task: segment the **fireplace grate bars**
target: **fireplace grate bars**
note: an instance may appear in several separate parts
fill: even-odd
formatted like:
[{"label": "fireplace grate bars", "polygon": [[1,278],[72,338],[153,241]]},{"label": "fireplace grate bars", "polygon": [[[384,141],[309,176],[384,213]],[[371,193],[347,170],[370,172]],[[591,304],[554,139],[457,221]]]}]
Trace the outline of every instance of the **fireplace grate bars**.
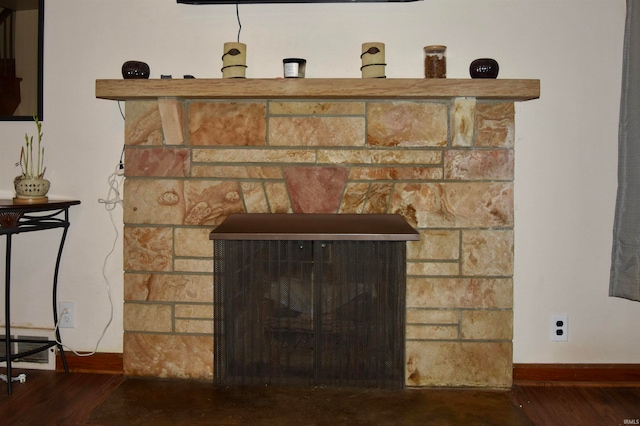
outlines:
[{"label": "fireplace grate bars", "polygon": [[217,384],[230,385],[281,384],[401,388],[404,382],[405,312],[405,241],[320,241],[298,240],[214,240],[214,379]]}]

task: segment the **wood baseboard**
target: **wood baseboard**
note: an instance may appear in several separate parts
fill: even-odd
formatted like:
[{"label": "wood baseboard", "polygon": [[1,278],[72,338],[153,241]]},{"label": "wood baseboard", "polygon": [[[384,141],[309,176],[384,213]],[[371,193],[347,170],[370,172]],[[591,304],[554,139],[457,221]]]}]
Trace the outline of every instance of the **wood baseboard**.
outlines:
[{"label": "wood baseboard", "polygon": [[[72,352],[65,351],[65,356],[70,372],[71,372],[123,375],[123,353],[97,353],[91,356],[78,356]],[[64,371],[61,355],[58,353],[56,357],[56,371],[60,372]]]},{"label": "wood baseboard", "polygon": [[606,384],[626,386],[631,385],[635,386],[640,385],[640,364],[514,364],[513,369],[513,380],[515,384],[525,382],[528,384],[535,383],[546,384],[573,383],[578,382],[583,384],[590,383]]}]

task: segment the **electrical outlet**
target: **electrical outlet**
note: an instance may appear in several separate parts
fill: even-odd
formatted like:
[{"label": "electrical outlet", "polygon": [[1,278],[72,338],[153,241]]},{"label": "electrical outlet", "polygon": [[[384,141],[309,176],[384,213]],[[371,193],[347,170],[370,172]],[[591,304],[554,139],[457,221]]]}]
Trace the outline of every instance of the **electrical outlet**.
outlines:
[{"label": "electrical outlet", "polygon": [[551,318],[551,342],[568,342],[568,314],[553,314]]},{"label": "electrical outlet", "polygon": [[60,302],[58,310],[59,324],[59,328],[75,328],[75,306],[74,302]]}]

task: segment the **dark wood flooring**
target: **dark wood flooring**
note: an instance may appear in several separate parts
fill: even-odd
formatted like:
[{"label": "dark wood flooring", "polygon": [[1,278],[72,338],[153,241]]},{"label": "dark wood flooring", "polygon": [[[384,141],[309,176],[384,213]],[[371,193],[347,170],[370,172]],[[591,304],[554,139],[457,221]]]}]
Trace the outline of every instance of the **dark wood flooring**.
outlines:
[{"label": "dark wood flooring", "polygon": [[318,388],[240,387],[220,388],[204,382],[152,379],[126,378],[120,375],[77,373],[66,374],[58,372],[26,370],[27,378],[26,383],[14,383],[12,396],[7,395],[5,383],[0,381],[0,425],[7,425],[310,425],[611,425],[640,424],[640,387],[615,387],[591,385],[572,386],[546,386],[519,384],[508,390],[450,389],[408,389],[400,391]]}]

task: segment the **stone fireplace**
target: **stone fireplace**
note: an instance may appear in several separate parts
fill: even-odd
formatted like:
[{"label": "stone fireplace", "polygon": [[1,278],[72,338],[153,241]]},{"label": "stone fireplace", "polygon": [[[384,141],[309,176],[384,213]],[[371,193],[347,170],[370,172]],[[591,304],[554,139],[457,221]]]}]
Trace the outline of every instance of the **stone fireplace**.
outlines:
[{"label": "stone fireplace", "polygon": [[206,379],[213,379],[213,248],[208,234],[231,213],[398,213],[421,234],[419,241],[407,242],[405,386],[453,386],[510,387],[512,379],[513,268],[514,215],[513,192],[514,160],[514,103],[539,97],[538,80],[408,80],[311,79],[307,80],[218,80],[168,81],[97,80],[96,93],[98,98],[126,100],[124,220],[124,368],[127,375]]}]

